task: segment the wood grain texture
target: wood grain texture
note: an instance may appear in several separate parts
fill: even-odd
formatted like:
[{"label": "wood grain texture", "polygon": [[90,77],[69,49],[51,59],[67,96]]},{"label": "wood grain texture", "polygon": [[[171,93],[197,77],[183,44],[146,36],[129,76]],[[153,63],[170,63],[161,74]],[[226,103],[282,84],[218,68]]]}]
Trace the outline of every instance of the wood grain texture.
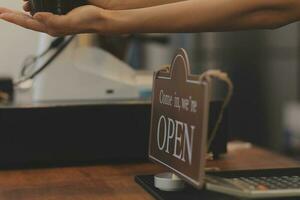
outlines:
[{"label": "wood grain texture", "polygon": [[[155,164],[149,163],[140,163],[136,164],[104,164],[96,166],[58,168],[50,169],[16,170],[0,171],[0,199],[3,200],[126,200],[152,200],[153,198],[134,182],[134,176],[141,174],[153,174],[163,172],[163,168]],[[220,160],[208,162],[208,166],[218,167],[224,170],[239,169],[269,168],[288,167],[293,167],[300,166],[297,162],[259,148],[252,148],[250,149],[241,150],[231,152]]]}]

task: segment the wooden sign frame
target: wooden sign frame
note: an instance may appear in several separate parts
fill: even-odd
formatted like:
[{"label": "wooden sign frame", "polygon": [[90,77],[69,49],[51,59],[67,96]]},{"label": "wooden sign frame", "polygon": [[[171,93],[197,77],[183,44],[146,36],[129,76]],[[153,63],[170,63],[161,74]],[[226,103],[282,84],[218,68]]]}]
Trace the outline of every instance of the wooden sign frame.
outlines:
[{"label": "wooden sign frame", "polygon": [[205,163],[207,151],[206,145],[207,141],[207,136],[209,113],[209,82],[205,81],[200,81],[200,77],[196,75],[192,75],[191,72],[187,52],[183,49],[179,49],[174,57],[171,67],[154,73],[153,82],[152,104],[151,125],[149,144],[149,159],[164,166],[187,182],[198,188],[202,188],[204,183],[205,169]]}]

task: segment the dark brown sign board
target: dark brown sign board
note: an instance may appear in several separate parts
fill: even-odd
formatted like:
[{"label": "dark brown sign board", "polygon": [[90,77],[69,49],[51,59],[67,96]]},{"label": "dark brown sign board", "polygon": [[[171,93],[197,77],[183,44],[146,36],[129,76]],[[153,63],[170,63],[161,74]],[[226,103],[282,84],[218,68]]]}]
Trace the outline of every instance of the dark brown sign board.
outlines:
[{"label": "dark brown sign board", "polygon": [[152,104],[152,112],[150,136],[149,151],[149,159],[163,165],[176,175],[198,188],[202,188],[204,181],[205,159],[207,151],[206,147],[208,123],[209,103],[209,87],[208,82],[199,80],[199,76],[191,75],[189,62],[187,54],[184,49],[179,49],[176,54],[169,70],[162,70],[154,73]]}]

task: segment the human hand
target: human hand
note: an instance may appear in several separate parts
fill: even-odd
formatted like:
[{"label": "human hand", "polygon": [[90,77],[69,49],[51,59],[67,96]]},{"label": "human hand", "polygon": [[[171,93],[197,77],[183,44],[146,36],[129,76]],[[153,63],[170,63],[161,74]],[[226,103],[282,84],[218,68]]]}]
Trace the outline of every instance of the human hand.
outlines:
[{"label": "human hand", "polygon": [[[90,5],[86,5],[74,9],[67,14],[61,16],[46,12],[41,12],[37,13],[33,16],[26,14],[22,12],[12,10],[5,8],[0,7],[0,19],[10,22],[28,29],[46,33],[52,36],[59,36],[75,34],[79,33],[83,33],[98,32],[102,34],[110,33],[107,24],[106,16],[107,12],[103,9],[95,6]],[[27,0],[25,0],[24,8],[26,11],[30,11],[30,7]]]}]

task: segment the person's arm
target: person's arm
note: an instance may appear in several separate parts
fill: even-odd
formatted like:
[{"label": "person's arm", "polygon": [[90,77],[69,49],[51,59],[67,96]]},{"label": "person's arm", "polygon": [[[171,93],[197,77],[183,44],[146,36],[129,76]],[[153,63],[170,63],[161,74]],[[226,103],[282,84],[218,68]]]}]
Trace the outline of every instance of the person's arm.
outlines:
[{"label": "person's arm", "polygon": [[[142,33],[151,32],[198,32],[221,31],[241,30],[250,29],[273,29],[300,20],[300,0],[211,0],[190,0],[181,2],[153,7],[129,10],[115,11],[110,11],[111,20],[111,32],[118,33],[121,29],[123,33],[129,33],[136,32]],[[98,26],[100,33],[102,30],[102,25]]]},{"label": "person's arm", "polygon": [[57,36],[77,33],[96,32],[102,34],[111,34],[152,33],[157,32],[161,33],[180,32],[198,32],[239,30],[250,29],[272,29],[300,20],[300,0],[189,0],[180,2],[144,8],[124,10],[109,10],[90,5],[80,7],[63,16],[59,16],[48,13],[38,13],[32,18],[21,13],[13,11],[8,11],[4,8],[0,8],[0,18],[13,23],[17,24],[26,28],[48,33],[48,34]]},{"label": "person's arm", "polygon": [[155,6],[172,3],[183,1],[187,1],[185,0],[89,0],[87,1],[93,5],[95,5],[105,9],[112,10],[119,10],[130,9],[143,8],[148,7]]}]

